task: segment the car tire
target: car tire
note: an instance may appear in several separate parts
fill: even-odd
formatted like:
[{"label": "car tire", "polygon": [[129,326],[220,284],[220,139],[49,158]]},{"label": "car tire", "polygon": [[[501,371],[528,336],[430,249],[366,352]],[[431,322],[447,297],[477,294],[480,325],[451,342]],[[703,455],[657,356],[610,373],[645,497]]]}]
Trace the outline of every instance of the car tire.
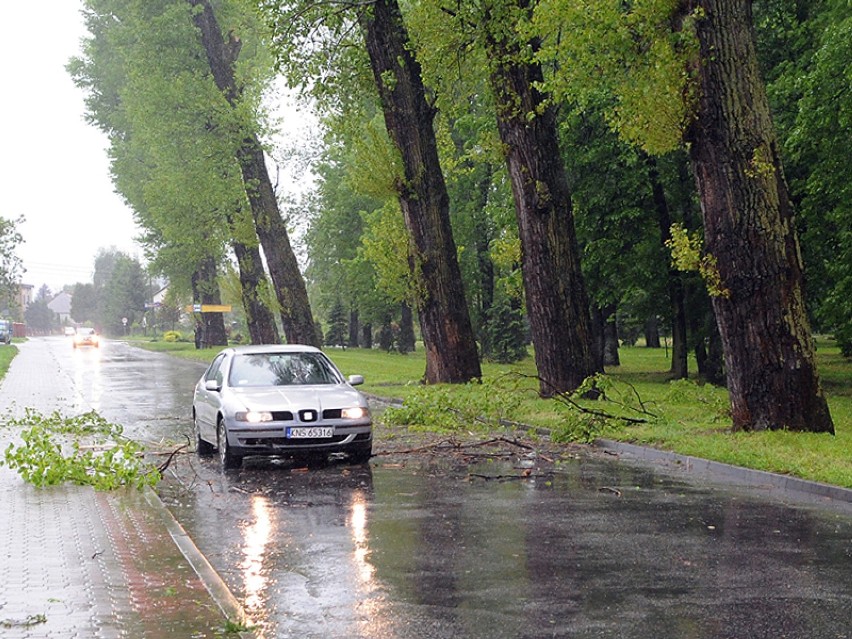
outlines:
[{"label": "car tire", "polygon": [[349,459],[352,464],[358,465],[367,463],[372,456],[372,445],[370,447],[354,451],[349,454]]},{"label": "car tire", "polygon": [[196,415],[193,418],[195,441],[196,440],[197,447],[196,449],[199,456],[210,456],[216,452],[216,447],[202,438]]},{"label": "car tire", "polygon": [[242,456],[234,455],[228,443],[224,420],[220,418],[217,424],[217,430],[218,448],[221,464],[223,469],[233,469],[241,467],[242,463]]}]

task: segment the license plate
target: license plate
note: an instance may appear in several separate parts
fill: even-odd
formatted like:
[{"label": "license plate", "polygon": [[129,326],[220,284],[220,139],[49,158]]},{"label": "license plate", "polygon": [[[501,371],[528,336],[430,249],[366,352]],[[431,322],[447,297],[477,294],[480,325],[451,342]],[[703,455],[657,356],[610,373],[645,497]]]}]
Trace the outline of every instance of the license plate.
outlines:
[{"label": "license plate", "polygon": [[291,427],[286,428],[286,437],[295,439],[302,438],[329,438],[333,437],[334,431],[333,427],[309,427],[305,428]]}]

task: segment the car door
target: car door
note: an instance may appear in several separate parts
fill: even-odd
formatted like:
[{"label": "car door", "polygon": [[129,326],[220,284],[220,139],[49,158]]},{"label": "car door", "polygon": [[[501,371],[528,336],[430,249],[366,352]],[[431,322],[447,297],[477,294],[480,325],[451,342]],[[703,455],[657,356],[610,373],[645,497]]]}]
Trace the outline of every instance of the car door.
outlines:
[{"label": "car door", "polygon": [[215,381],[217,388],[221,389],[224,377],[223,373],[224,369],[223,364],[226,358],[226,354],[222,353],[215,358],[199,383],[195,395],[195,409],[201,435],[204,440],[212,443],[216,443],[216,421],[221,401],[221,393],[217,390],[210,390],[206,387],[208,381]]}]

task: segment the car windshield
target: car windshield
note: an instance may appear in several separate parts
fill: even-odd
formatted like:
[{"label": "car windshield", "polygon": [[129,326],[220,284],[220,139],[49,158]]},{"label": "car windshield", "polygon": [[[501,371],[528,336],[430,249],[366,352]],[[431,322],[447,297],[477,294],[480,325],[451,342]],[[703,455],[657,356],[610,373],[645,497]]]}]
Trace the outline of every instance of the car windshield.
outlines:
[{"label": "car windshield", "polygon": [[340,383],[340,379],[322,355],[317,353],[255,353],[237,355],[233,358],[229,375],[229,385],[236,387],[278,386],[308,384],[333,384]]},{"label": "car windshield", "polygon": [[77,329],[77,333],[82,336],[85,337],[90,336],[95,334],[95,333],[94,329],[90,328],[86,328],[85,327]]}]

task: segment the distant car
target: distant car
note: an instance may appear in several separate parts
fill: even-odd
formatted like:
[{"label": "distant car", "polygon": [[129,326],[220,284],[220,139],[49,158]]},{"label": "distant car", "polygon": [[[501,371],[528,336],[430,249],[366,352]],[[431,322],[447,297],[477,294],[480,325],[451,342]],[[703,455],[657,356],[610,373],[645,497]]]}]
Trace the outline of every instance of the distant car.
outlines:
[{"label": "distant car", "polygon": [[8,320],[0,320],[0,342],[7,345],[11,344],[13,336],[13,322]]},{"label": "distant car", "polygon": [[81,346],[90,346],[99,347],[99,338],[95,330],[91,328],[82,327],[77,329],[73,339],[73,347],[77,348]]},{"label": "distant car", "polygon": [[67,336],[74,336],[76,333],[76,329],[72,326],[68,326],[64,327],[64,335]]},{"label": "distant car", "polygon": [[372,420],[367,399],[352,386],[363,384],[363,376],[353,375],[346,379],[326,355],[317,348],[300,345],[267,345],[228,348],[218,353],[195,387],[192,410],[198,454],[205,455],[218,451],[223,469],[241,467],[243,457],[257,455],[311,458],[326,458],[332,453],[347,453],[352,463],[365,463],[372,455]]}]

